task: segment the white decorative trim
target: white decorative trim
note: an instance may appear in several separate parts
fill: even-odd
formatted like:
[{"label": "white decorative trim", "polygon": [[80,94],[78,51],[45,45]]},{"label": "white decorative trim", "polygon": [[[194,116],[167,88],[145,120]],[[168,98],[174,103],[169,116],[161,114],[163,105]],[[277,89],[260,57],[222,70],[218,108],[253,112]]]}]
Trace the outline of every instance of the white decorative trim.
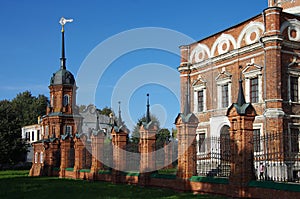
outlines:
[{"label": "white decorative trim", "polygon": [[204,44],[198,44],[196,48],[194,48],[190,55],[189,60],[191,64],[193,60],[194,59],[196,63],[199,62],[200,62],[206,59],[206,58],[210,58],[211,57],[209,48]]},{"label": "white decorative trim", "polygon": [[260,152],[253,152],[258,155],[259,154],[263,152],[264,150],[264,141],[261,139],[260,138],[262,136],[264,135],[263,127],[263,123],[254,123],[253,125],[253,129],[259,129],[260,131],[260,136],[259,138],[260,142]]},{"label": "white decorative trim", "polygon": [[[259,41],[259,39],[264,31],[264,27],[263,23],[259,22],[251,22],[246,26],[245,26],[243,30],[241,32],[238,38],[237,43],[237,48],[240,48],[243,40],[244,37],[247,45],[250,45],[254,43]],[[251,40],[251,34],[254,33],[256,34],[256,36],[255,38]]]},{"label": "white decorative trim", "polygon": [[199,75],[198,79],[194,81],[192,85],[194,89],[194,113],[199,113],[198,108],[198,92],[202,90],[203,90],[203,111],[204,113],[207,109],[206,104],[207,97],[206,92],[206,83],[207,81],[205,80]]},{"label": "white decorative trim", "polygon": [[264,113],[265,117],[272,118],[276,118],[283,117],[285,115],[284,111],[280,108],[270,108],[266,109]]},{"label": "white decorative trim", "polygon": [[[246,67],[242,72],[245,77],[245,97],[247,102],[249,102],[251,101],[250,96],[250,80],[257,77],[258,79],[258,103],[259,103],[263,102],[262,85],[262,71],[263,67],[258,65],[254,63],[254,59],[252,59],[250,64],[249,62]],[[249,68],[254,66],[255,69],[253,70],[248,71]]]},{"label": "white decorative trim", "polygon": [[[232,96],[231,95],[231,79],[232,75],[228,72],[227,72],[225,67],[223,67],[221,73],[217,76],[215,80],[216,80],[217,86],[217,93],[218,109],[220,109],[225,108],[222,105],[222,86],[227,85],[228,85],[228,105],[231,105],[231,100]],[[226,77],[221,77],[224,75]]]},{"label": "white decorative trim", "polygon": [[[196,147],[197,145],[196,149],[197,155],[199,155],[204,154],[207,150],[207,140],[206,138],[208,137],[207,134],[207,130],[206,128],[204,129],[197,129],[196,132]],[[198,135],[203,134],[205,135],[205,137],[203,144],[205,148],[204,147],[204,152],[200,152],[199,147],[199,138],[200,136]]]},{"label": "white decorative trim", "polygon": [[[233,46],[233,49],[236,49],[237,47],[236,41],[235,40],[233,36],[229,34],[223,34],[219,37],[218,37],[212,46],[211,51],[211,57],[213,57],[215,53],[217,47],[218,49],[218,54],[220,55],[226,53],[230,50],[230,42]],[[223,50],[223,45],[226,45],[226,48],[224,49]]]},{"label": "white decorative trim", "polygon": [[[280,29],[280,33],[282,34],[287,27],[288,29],[288,37],[290,41],[295,41],[299,42],[300,40],[300,21],[296,19],[288,19],[290,20],[285,21],[282,25]],[[292,37],[292,34],[291,36],[292,31],[295,31],[296,33],[296,37]]]}]

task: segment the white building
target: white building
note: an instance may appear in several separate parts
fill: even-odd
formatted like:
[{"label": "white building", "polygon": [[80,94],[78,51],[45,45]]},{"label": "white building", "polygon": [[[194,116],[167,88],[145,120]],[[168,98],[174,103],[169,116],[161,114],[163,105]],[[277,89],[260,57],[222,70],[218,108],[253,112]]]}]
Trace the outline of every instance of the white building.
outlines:
[{"label": "white building", "polygon": [[22,127],[22,139],[26,140],[28,144],[29,143],[30,144],[28,148],[29,152],[27,154],[26,162],[32,162],[33,154],[33,149],[31,143],[41,140],[43,135],[42,128],[41,124],[32,124],[34,125],[30,125]]}]

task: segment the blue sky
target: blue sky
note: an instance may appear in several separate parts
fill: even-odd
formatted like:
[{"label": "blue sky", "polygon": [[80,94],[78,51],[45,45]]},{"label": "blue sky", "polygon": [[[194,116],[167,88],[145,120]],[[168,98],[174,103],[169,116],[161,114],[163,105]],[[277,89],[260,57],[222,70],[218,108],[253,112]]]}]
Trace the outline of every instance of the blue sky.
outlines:
[{"label": "blue sky", "polygon": [[[0,5],[0,66],[1,70],[0,77],[0,100],[14,98],[16,94],[27,90],[31,91],[33,95],[44,94],[49,97],[48,87],[51,75],[58,70],[60,65],[59,61],[61,46],[61,37],[59,20],[62,16],[75,19],[72,23],[66,25],[66,47],[67,67],[76,77],[98,47],[115,38],[120,38],[120,34],[133,30],[139,29],[147,31],[147,27],[168,29],[183,34],[195,40],[199,40],[213,34],[230,27],[262,12],[267,6],[267,0],[246,1],[234,0],[229,1],[171,0],[111,0],[107,1],[97,0],[80,1],[76,0],[71,1],[55,0],[50,1],[38,0],[1,0]],[[187,44],[180,40],[172,42],[178,51],[174,53],[164,49],[147,47],[127,52],[112,60],[95,83],[97,87],[93,99],[81,103],[94,103],[100,108],[108,106],[117,111],[119,98],[122,102],[122,111],[129,116],[126,120],[128,126],[132,127],[139,117],[145,113],[146,93],[150,93],[150,102],[153,106],[152,112],[161,119],[164,127],[171,128],[175,118],[180,110],[176,93],[180,88],[176,92],[167,85],[160,84],[155,78],[151,84],[146,78],[153,78],[150,73],[157,71],[157,78],[163,79],[167,82],[172,80],[176,87],[176,79],[157,70],[155,66],[159,67],[159,64],[176,70],[180,62],[178,46]],[[120,45],[130,45],[139,41],[134,39],[130,39],[121,44],[108,48],[108,52],[117,52]],[[108,55],[99,53],[96,66],[103,67],[101,60]],[[142,69],[138,75],[138,79],[132,77],[138,69]],[[121,86],[126,84],[134,85],[132,90]],[[145,78],[145,84],[139,81]],[[162,39],[162,44],[168,39]],[[148,38],[144,35],[142,39]],[[126,102],[122,101],[127,98]]]}]

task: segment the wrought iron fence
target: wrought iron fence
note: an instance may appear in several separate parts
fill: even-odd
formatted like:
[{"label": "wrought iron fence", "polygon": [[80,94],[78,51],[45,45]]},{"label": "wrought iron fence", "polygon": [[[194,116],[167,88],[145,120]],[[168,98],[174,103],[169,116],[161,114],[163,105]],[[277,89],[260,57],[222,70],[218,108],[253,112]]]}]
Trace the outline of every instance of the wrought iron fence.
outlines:
[{"label": "wrought iron fence", "polygon": [[[269,132],[262,136],[253,136],[254,166],[257,180],[268,180],[282,182],[293,182],[300,183],[300,151],[299,149],[300,141],[299,131],[290,131],[286,132]],[[230,139],[228,136],[222,137],[210,137],[203,140],[198,140],[196,145],[197,149],[197,175],[202,176],[208,176],[229,177],[230,173],[231,152],[230,151]]]},{"label": "wrought iron fence", "polygon": [[269,132],[262,136],[254,137],[254,146],[258,146],[254,152],[254,163],[256,175],[258,180],[268,180],[282,182],[299,182],[300,172],[300,164],[299,141],[299,132],[295,133],[292,131],[283,132]]},{"label": "wrought iron fence", "polygon": [[230,139],[227,135],[226,137],[219,138],[221,137],[211,137],[207,138],[202,141],[197,141],[197,174],[200,176],[209,176],[228,177],[230,173]]}]

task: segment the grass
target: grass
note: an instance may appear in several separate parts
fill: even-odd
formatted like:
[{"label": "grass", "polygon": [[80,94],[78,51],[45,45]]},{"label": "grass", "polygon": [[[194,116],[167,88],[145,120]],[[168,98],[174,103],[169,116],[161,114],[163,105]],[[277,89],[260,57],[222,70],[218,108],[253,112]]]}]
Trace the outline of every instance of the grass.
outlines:
[{"label": "grass", "polygon": [[76,199],[87,198],[98,199],[109,198],[107,199],[122,198],[144,198],[142,199],[151,198],[163,198],[168,199],[185,198],[220,199],[223,197],[208,195],[194,195],[191,193],[179,193],[169,189],[151,188],[146,188],[133,185],[128,185],[120,184],[116,185],[108,182],[92,182],[81,180],[61,179],[53,177],[28,177],[28,171],[0,171],[0,199],[7,199],[21,198],[26,199],[44,199],[48,198],[61,199],[69,198]]}]

